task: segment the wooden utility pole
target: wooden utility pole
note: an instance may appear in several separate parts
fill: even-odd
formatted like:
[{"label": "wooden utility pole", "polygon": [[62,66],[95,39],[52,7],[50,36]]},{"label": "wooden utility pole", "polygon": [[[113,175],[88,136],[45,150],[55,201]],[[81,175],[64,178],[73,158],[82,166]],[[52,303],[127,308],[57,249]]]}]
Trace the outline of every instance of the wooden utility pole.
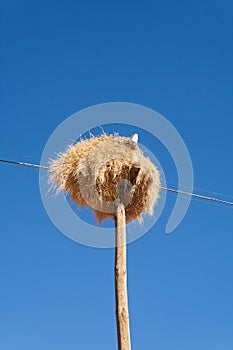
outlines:
[{"label": "wooden utility pole", "polygon": [[126,251],[126,230],[125,209],[123,203],[118,203],[116,207],[115,214],[115,242],[116,240],[115,249],[115,287],[116,309],[117,336],[118,338],[118,350],[131,350],[130,334],[129,317],[128,306],[127,283]]}]

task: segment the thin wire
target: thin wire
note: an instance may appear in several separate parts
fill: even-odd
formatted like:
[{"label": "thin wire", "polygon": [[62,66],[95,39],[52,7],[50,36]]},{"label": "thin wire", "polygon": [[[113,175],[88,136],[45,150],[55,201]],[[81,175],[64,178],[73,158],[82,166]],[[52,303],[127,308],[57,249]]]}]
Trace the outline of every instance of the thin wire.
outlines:
[{"label": "thin wire", "polygon": [[[189,196],[196,198],[202,199],[210,201],[224,204],[228,205],[233,206],[233,202],[223,200],[218,198],[205,196],[204,195],[200,195],[193,193],[175,189],[170,188],[161,186],[161,189],[164,190],[171,192]],[[23,162],[6,160],[0,159],[0,162],[17,165],[32,167],[37,168],[47,169],[50,167],[46,166]]]},{"label": "thin wire", "polygon": [[229,205],[233,205],[233,202],[223,200],[218,198],[205,196],[201,195],[200,195],[193,193],[188,192],[175,189],[173,189],[165,187],[161,187],[161,189],[185,195],[190,196],[201,199],[203,199],[220,203]]},{"label": "thin wire", "polygon": [[0,159],[0,162],[2,162],[16,165],[27,166],[38,168],[48,169],[50,167],[46,166],[40,165],[29,163],[16,161],[12,161]]},{"label": "thin wire", "polygon": [[[215,192],[203,189],[204,188],[200,188],[195,186],[193,189],[196,191],[203,193],[203,192],[206,193],[210,196],[210,195],[214,195],[214,197],[217,196],[217,197],[220,196],[227,197],[226,199],[230,200],[233,199],[233,196],[231,195],[227,195],[219,192]],[[184,191],[189,189],[191,187],[185,186],[182,182],[182,188]],[[170,185],[174,186],[172,185],[176,186],[176,183],[168,181],[167,182],[166,184]]]}]

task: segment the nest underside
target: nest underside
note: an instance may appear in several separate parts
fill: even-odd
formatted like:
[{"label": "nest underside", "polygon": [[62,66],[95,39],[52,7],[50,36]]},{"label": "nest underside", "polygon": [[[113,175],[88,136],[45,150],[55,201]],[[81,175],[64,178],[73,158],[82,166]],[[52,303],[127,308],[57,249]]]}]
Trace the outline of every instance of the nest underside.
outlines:
[{"label": "nest underside", "polygon": [[152,215],[154,206],[159,197],[160,181],[159,172],[152,162],[146,157],[142,153],[137,144],[129,138],[112,135],[103,135],[99,137],[93,137],[70,146],[64,153],[59,154],[57,159],[51,161],[49,169],[50,173],[49,180],[52,186],[56,188],[58,192],[63,191],[70,193],[71,199],[76,202],[78,206],[91,207],[93,210],[98,221],[108,218],[114,219],[114,214],[116,209],[117,203],[121,202],[125,205],[126,222],[136,219],[142,220],[142,212]]}]

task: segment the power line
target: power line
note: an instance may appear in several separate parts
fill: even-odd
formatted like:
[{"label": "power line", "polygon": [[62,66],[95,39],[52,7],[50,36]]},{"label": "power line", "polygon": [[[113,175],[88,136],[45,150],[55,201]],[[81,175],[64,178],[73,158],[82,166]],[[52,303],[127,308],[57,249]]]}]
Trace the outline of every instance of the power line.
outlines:
[{"label": "power line", "polygon": [[0,163],[1,162],[17,165],[26,166],[38,168],[48,169],[50,167],[46,166],[40,165],[29,163],[17,161],[13,161],[0,159]]},{"label": "power line", "polygon": [[[219,203],[227,205],[233,206],[233,202],[223,200],[218,198],[205,196],[204,195],[200,195],[193,193],[175,189],[170,188],[161,186],[161,189],[171,192],[193,197]],[[50,167],[41,165],[29,163],[17,161],[13,161],[0,159],[0,162],[11,164],[24,166],[37,168],[48,169]]]},{"label": "power line", "polygon": [[223,200],[218,198],[205,196],[204,195],[200,195],[193,193],[188,192],[180,190],[168,188],[166,187],[161,187],[161,189],[185,195],[190,196],[201,199],[207,200],[224,204],[229,205],[233,205],[233,202]]},{"label": "power line", "polygon": [[[223,196],[227,199],[229,200],[233,199],[233,195],[227,195],[219,192],[215,192],[203,189],[195,186],[196,187],[193,187],[194,190],[201,193],[206,193],[207,196],[211,196],[209,195],[216,197]],[[167,181],[166,183],[169,187],[171,187],[178,185],[174,182]],[[186,190],[188,192],[189,187],[184,185],[182,182],[182,187],[184,191]]]}]

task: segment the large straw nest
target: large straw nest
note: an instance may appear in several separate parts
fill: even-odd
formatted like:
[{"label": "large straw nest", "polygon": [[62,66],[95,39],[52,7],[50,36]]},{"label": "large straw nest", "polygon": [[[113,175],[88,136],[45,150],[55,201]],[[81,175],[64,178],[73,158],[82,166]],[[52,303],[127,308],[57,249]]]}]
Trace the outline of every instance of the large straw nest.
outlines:
[{"label": "large straw nest", "polygon": [[69,146],[65,152],[58,155],[57,159],[51,160],[49,169],[50,173],[49,181],[53,187],[60,191],[69,192],[73,201],[74,201],[80,206],[91,207],[94,211],[96,217],[99,222],[106,218],[113,218],[117,203],[121,202],[125,205],[126,219],[127,222],[134,219],[142,220],[142,213],[145,212],[152,215],[154,206],[159,196],[160,182],[160,176],[158,171],[150,159],[144,156],[138,146],[131,138],[105,134],[98,137],[92,137]]}]

